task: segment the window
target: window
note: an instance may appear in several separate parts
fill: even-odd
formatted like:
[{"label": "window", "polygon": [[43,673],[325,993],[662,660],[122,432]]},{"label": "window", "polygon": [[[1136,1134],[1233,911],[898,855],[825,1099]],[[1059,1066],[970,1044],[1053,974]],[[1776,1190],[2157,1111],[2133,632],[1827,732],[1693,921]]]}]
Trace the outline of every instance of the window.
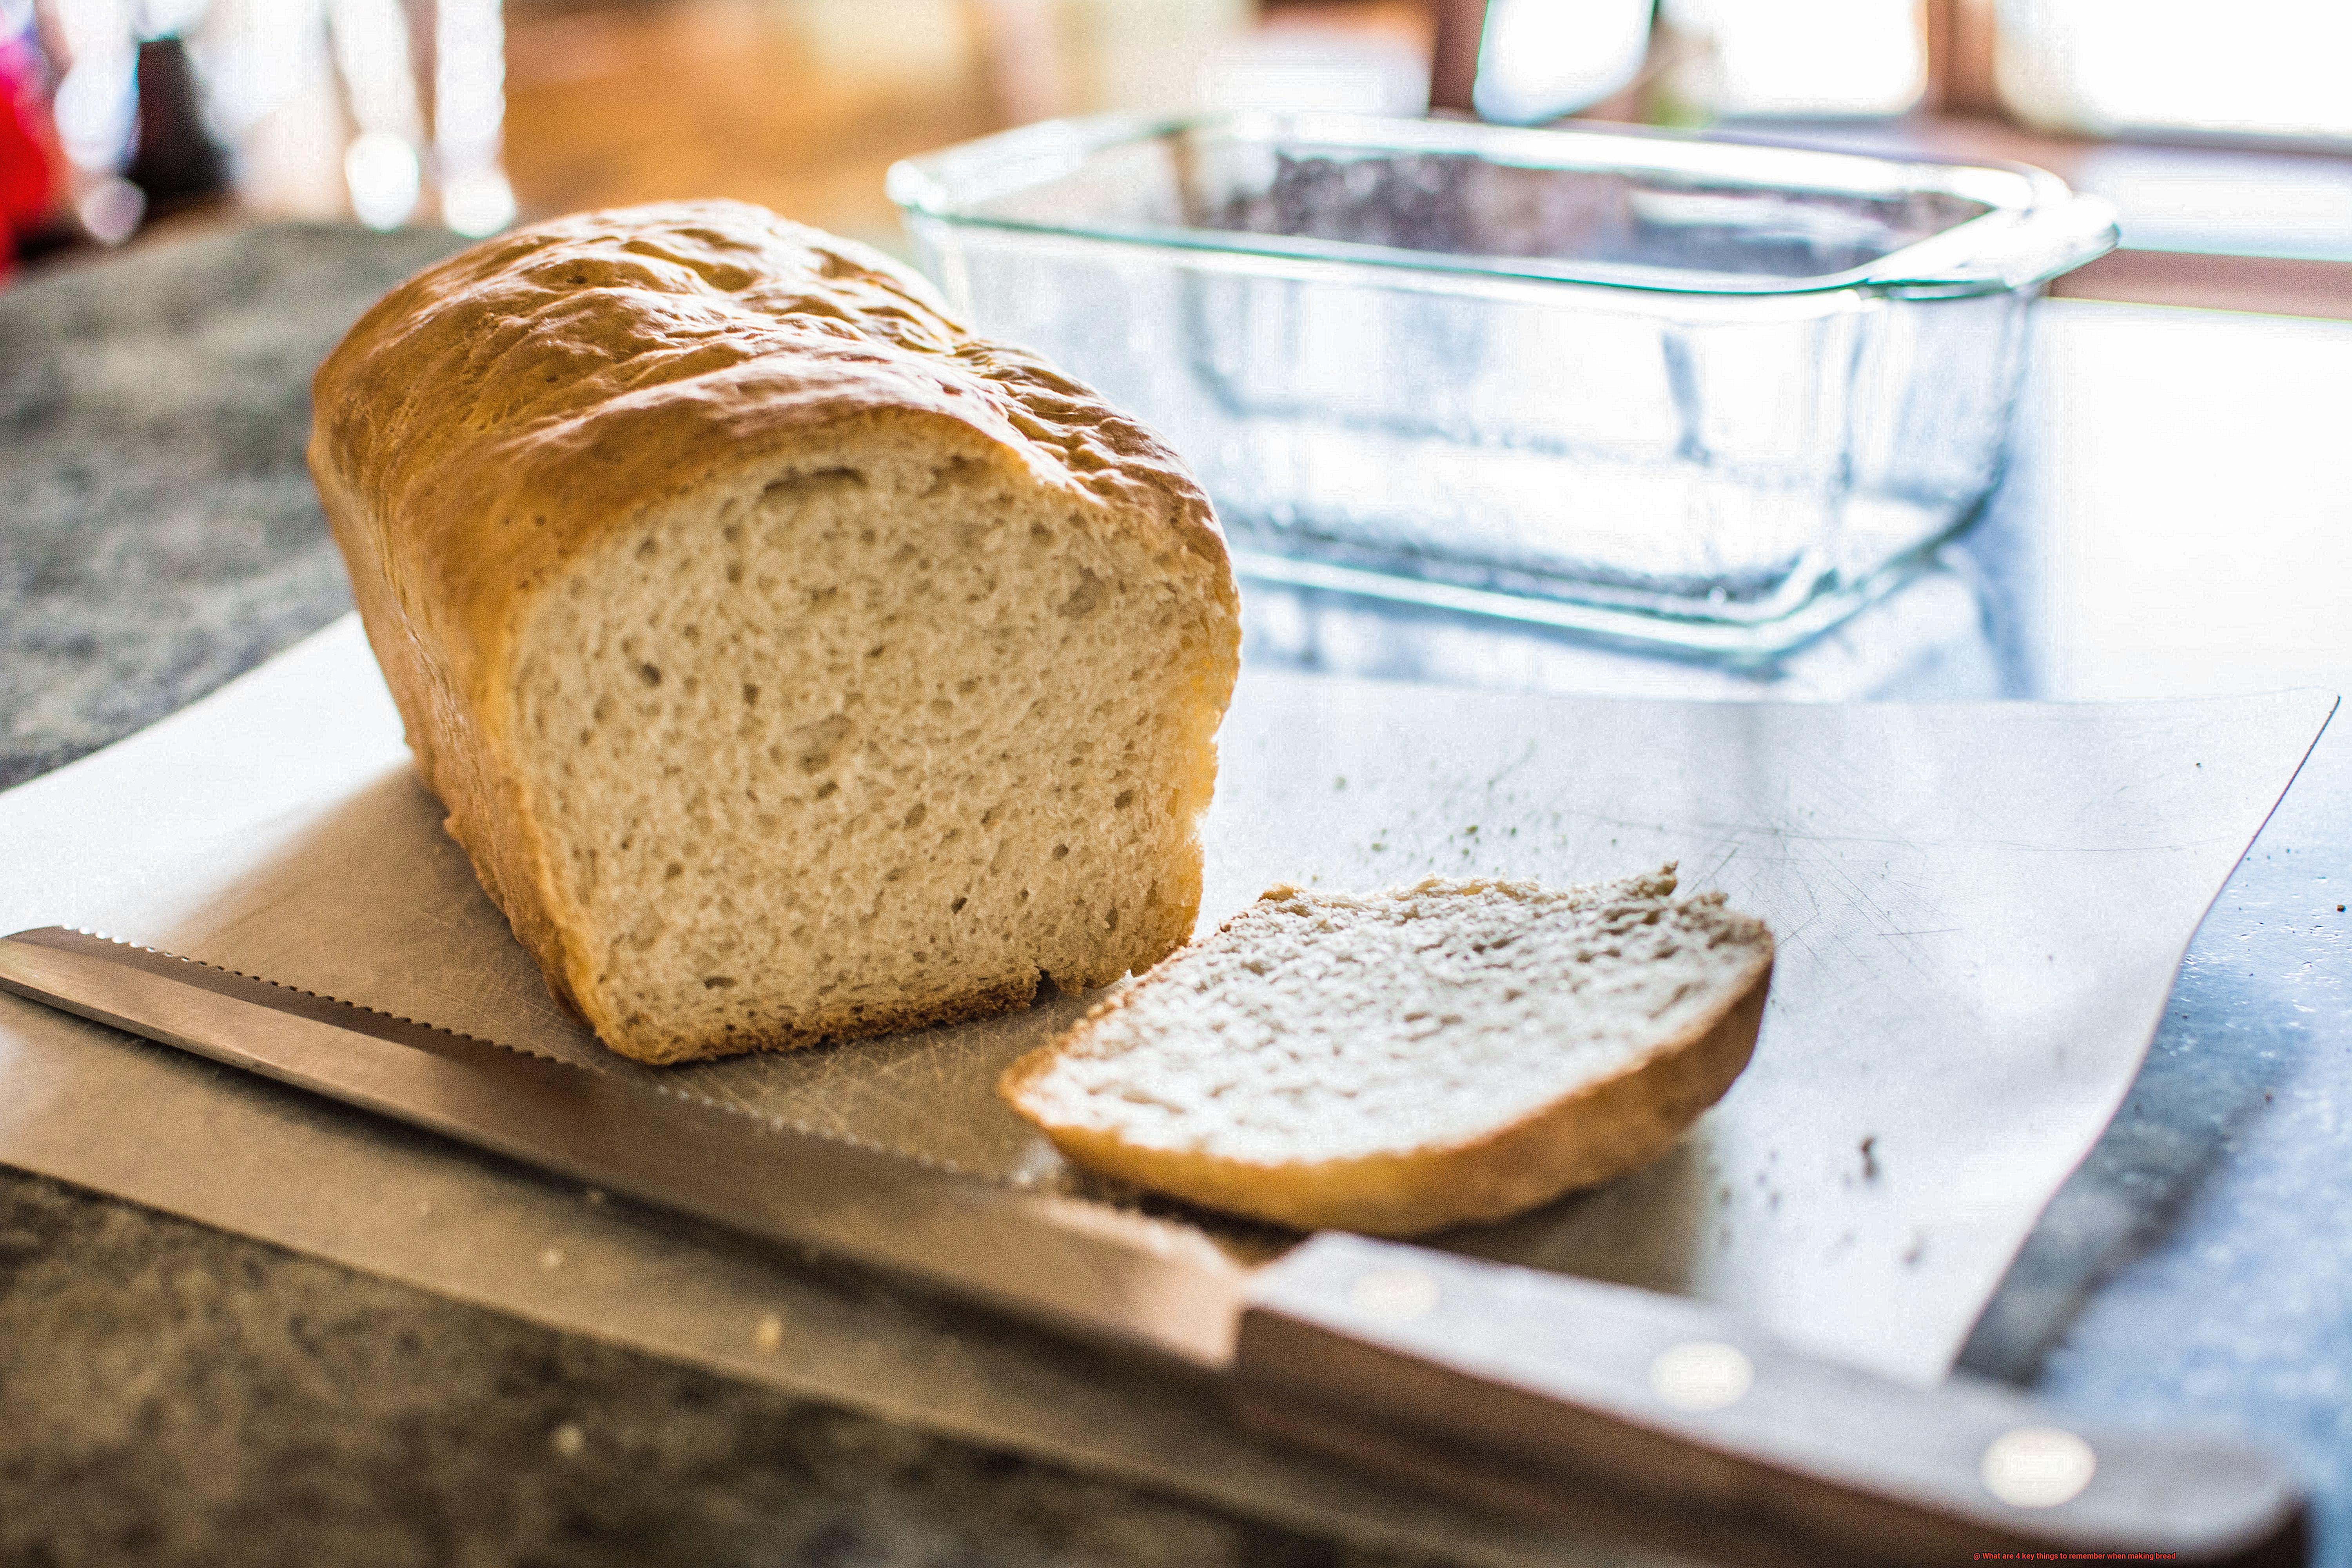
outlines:
[{"label": "window", "polygon": [[1919,7],[1910,0],[1664,0],[1662,47],[1674,61],[1663,79],[1680,117],[1728,115],[1881,115],[1902,112],[1919,101],[1927,82],[1927,58]]},{"label": "window", "polygon": [[2092,135],[2174,131],[2280,136],[2306,140],[2352,139],[2352,4],[2336,0],[1998,0],[1995,72],[2000,97],[2006,107],[2028,123]]}]

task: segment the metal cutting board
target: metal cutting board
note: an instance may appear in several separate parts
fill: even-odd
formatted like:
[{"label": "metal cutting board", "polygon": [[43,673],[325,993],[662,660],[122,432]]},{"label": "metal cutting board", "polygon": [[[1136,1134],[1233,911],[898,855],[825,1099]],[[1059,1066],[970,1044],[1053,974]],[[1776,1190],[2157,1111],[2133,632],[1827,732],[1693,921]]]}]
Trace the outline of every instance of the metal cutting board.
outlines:
[{"label": "metal cutting board", "polygon": [[[1276,879],[1365,888],[1444,871],[1584,879],[1679,860],[1686,887],[1717,887],[1772,922],[1781,942],[1772,1005],[1752,1068],[1673,1154],[1643,1173],[1505,1226],[1441,1238],[1460,1249],[1717,1300],[1803,1345],[1918,1382],[1940,1377],[2039,1212],[2129,1087],[2192,931],[2334,707],[2325,693],[2146,705],[1779,706],[1530,698],[1250,671],[1226,726],[1202,919],[1218,921]],[[1607,1560],[1608,1552],[1454,1514],[1261,1452],[1179,1391],[1120,1386],[1119,1374],[1001,1327],[854,1290],[458,1152],[0,997],[0,1159],[514,1311],[940,1429],[1180,1489],[1279,1519],[1500,1560]],[[555,1008],[409,772],[397,725],[355,626],[347,620],[174,720],[0,799],[0,928],[70,923],[635,1076]],[[1072,1171],[992,1096],[996,1072],[1086,1005],[1072,996],[1011,1017],[829,1049],[670,1069],[706,1093],[806,1126],[1006,1180],[1122,1200]],[[1260,1238],[1206,1221],[1237,1249]]]}]

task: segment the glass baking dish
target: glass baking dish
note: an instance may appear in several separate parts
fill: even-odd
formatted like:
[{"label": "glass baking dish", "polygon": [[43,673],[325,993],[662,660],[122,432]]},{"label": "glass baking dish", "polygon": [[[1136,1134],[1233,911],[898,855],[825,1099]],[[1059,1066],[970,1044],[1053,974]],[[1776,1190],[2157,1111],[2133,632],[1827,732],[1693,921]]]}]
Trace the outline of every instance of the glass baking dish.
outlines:
[{"label": "glass baking dish", "polygon": [[1166,122],[1107,118],[1040,123],[897,164],[888,178],[926,269],[976,327],[1038,350],[1160,428],[1193,466],[1218,505],[1244,575],[1511,616],[1716,654],[1768,657],[1834,625],[1974,515],[2000,473],[2032,307],[2046,281],[2114,245],[2111,211],[2031,168],[1927,164],[1619,130],[1530,130],[1305,113],[1248,112]]}]

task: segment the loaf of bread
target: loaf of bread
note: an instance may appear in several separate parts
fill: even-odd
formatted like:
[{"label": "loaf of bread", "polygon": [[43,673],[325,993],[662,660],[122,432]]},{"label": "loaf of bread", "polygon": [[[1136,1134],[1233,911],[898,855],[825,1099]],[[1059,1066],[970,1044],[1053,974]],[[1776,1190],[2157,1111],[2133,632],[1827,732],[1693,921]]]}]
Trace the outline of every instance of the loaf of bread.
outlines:
[{"label": "loaf of bread", "polygon": [[1201,887],[1197,826],[1214,783],[1213,739],[1237,670],[1237,599],[1223,540],[1203,494],[1157,437],[1035,356],[969,332],[920,279],[879,254],[730,202],[591,212],[501,235],[414,278],[363,316],[317,374],[310,463],[369,637],[448,826],[554,990],[615,1051],[656,1063],[900,1029],[1025,1005],[1042,982],[1087,988],[1150,965],[1190,935]]},{"label": "loaf of bread", "polygon": [[1249,909],[1093,1010],[1067,1037],[1023,1057],[1003,1077],[1001,1092],[1076,1163],[1203,1205],[1302,1228],[1336,1227],[1396,1237],[1504,1217],[1651,1162],[1728,1088],[1750,1058],[1767,994],[1774,942],[1761,921],[1727,910],[1718,893],[1675,900],[1671,866],[1654,874],[1554,891],[1533,883],[1435,879],[1369,897],[1276,887]]}]

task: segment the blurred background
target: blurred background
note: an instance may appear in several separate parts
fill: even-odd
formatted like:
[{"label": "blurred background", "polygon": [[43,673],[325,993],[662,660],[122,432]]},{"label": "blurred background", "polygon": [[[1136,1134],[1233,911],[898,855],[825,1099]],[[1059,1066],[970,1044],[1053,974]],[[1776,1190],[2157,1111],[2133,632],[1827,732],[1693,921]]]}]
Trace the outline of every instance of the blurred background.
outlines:
[{"label": "blurred background", "polygon": [[2119,205],[2124,247],[2060,282],[2071,295],[2352,318],[2352,4],[2345,0],[0,0],[0,253],[16,271],[58,267],[156,235],[263,216],[348,217],[380,228],[433,222],[483,235],[520,218],[655,197],[728,195],[897,249],[904,246],[881,179],[895,158],[1055,114],[1265,106],[1465,115],[1528,125],[1573,116],[1882,152],[2036,163]]}]

